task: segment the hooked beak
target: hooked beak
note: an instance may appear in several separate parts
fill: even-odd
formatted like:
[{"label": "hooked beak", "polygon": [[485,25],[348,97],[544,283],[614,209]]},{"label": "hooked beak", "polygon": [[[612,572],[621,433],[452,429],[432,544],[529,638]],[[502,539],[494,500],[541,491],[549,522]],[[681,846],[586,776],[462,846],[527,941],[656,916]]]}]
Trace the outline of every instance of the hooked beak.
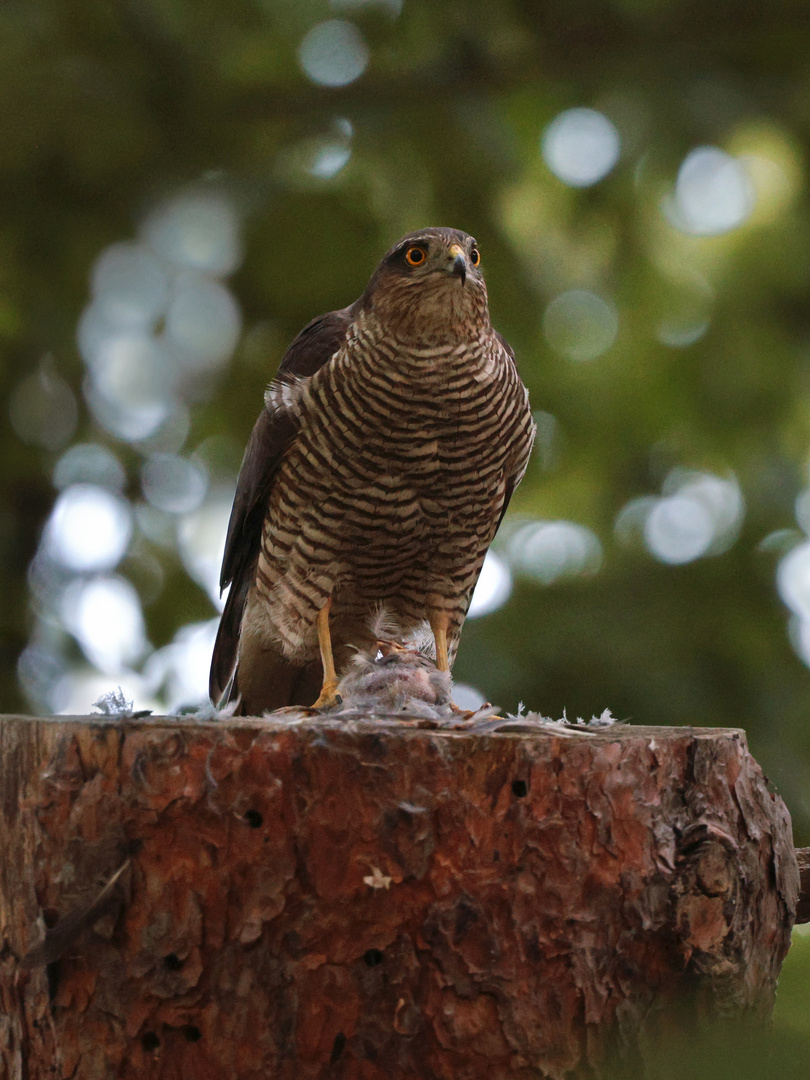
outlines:
[{"label": "hooked beak", "polygon": [[450,245],[449,254],[451,260],[450,271],[451,273],[460,277],[462,286],[466,283],[467,263],[466,256],[462,248],[457,244]]}]

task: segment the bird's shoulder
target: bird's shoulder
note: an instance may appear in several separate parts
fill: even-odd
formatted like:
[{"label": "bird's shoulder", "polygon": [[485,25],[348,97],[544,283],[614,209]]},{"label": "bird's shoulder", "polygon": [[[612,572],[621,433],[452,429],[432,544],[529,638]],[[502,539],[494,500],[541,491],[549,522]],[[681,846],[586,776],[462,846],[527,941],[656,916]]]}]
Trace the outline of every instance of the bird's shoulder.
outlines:
[{"label": "bird's shoulder", "polygon": [[314,318],[300,332],[287,349],[281,361],[276,379],[308,378],[321,368],[342,345],[355,315],[356,304]]},{"label": "bird's shoulder", "polygon": [[506,339],[498,331],[493,328],[492,335],[495,340],[508,357],[512,364],[516,364],[516,357],[513,349]]}]

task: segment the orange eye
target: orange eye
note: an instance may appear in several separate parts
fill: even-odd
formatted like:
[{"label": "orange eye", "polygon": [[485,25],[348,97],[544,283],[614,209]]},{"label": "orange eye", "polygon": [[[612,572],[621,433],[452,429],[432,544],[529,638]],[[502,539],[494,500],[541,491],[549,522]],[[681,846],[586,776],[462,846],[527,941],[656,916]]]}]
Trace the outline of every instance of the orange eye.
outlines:
[{"label": "orange eye", "polygon": [[419,246],[413,246],[408,248],[405,254],[405,260],[408,265],[416,267],[424,263],[427,257],[425,249]]},{"label": "orange eye", "polygon": [[480,253],[476,246],[472,246],[470,253],[470,261],[473,266],[476,267],[480,264]]}]

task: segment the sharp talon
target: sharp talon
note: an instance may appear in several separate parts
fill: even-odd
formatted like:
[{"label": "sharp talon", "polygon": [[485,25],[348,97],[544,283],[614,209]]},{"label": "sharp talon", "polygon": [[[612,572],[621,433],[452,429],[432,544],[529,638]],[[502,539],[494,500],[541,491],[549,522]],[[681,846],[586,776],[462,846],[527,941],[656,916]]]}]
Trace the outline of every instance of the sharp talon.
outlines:
[{"label": "sharp talon", "polygon": [[319,710],[330,709],[342,704],[343,699],[341,695],[337,693],[337,680],[328,680],[324,682],[320,695],[312,707]]}]

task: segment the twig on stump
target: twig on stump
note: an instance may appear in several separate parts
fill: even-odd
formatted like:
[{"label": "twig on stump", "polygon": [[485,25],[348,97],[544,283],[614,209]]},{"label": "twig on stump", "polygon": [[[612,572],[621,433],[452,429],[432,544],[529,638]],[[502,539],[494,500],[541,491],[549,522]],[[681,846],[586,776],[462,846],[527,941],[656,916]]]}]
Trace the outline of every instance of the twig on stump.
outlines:
[{"label": "twig on stump", "polygon": [[542,730],[484,734],[420,730],[394,723],[241,719],[212,722],[7,717],[0,722],[2,827],[0,871],[0,1062],[10,1075],[34,1080],[101,1077],[214,1080],[305,1080],[314,1076],[401,1080],[454,1077],[514,1080],[600,1074],[607,1055],[633,1061],[657,1017],[689,988],[697,988],[700,1014],[768,1017],[796,906],[800,881],[786,808],[769,789],[739,730],[616,727],[582,736]]}]

